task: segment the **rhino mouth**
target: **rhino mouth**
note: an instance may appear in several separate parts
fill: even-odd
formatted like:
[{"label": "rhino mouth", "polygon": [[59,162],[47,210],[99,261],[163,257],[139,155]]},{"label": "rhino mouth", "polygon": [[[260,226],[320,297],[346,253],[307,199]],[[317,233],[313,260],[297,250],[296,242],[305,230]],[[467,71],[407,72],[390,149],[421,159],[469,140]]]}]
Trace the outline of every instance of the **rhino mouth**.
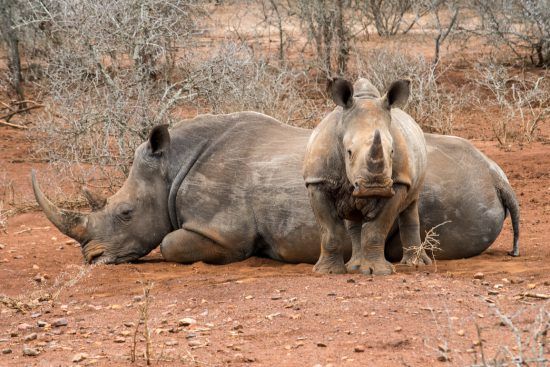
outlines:
[{"label": "rhino mouth", "polygon": [[363,178],[358,179],[353,187],[355,187],[352,193],[352,196],[357,198],[378,197],[382,197],[389,198],[394,196],[395,192],[393,189],[393,182],[391,178],[384,177],[386,178],[375,180],[367,180]]}]

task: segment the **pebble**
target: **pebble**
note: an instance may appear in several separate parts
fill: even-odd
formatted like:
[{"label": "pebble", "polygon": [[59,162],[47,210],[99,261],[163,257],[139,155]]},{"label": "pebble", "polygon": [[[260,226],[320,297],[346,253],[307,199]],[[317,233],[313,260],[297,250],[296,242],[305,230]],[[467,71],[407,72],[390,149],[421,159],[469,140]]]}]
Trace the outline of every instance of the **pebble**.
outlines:
[{"label": "pebble", "polygon": [[12,349],[8,348],[2,350],[2,354],[10,354],[12,353]]},{"label": "pebble", "polygon": [[363,346],[359,345],[358,345],[354,347],[354,352],[358,353],[362,353],[366,350],[365,349]]},{"label": "pebble", "polygon": [[271,300],[279,300],[283,297],[280,295],[273,295],[272,297],[271,295]]},{"label": "pebble", "polygon": [[394,329],[395,332],[399,332],[402,331],[402,327],[399,326]]},{"label": "pebble", "polygon": [[48,323],[42,320],[38,320],[37,322],[37,326],[43,328],[41,327],[45,327],[49,324]]},{"label": "pebble", "polygon": [[78,353],[74,355],[72,359],[72,362],[79,363],[77,362],[82,362],[84,360],[88,358],[88,354],[84,353]]},{"label": "pebble", "polygon": [[114,340],[115,343],[123,343],[127,340],[123,337],[119,336],[118,338],[117,336]]},{"label": "pebble", "polygon": [[20,330],[27,330],[32,328],[32,326],[28,324],[24,323],[20,324],[16,327]]},{"label": "pebble", "polygon": [[36,340],[38,335],[36,334],[38,333],[33,333],[29,334],[24,337],[24,341],[28,342],[29,341]]},{"label": "pebble", "polygon": [[37,349],[33,348],[32,348],[25,346],[23,349],[23,355],[26,356],[37,356],[39,355],[39,351]]},{"label": "pebble", "polygon": [[315,346],[322,347],[327,347],[327,345],[325,343],[319,342],[315,344],[317,345]]},{"label": "pebble", "polygon": [[133,322],[125,322],[122,324],[126,327],[135,327],[135,323]]},{"label": "pebble", "polygon": [[191,347],[197,347],[202,345],[202,342],[198,340],[194,339],[188,341],[188,345]]},{"label": "pebble", "polygon": [[178,345],[178,341],[174,340],[169,340],[165,342],[165,345],[170,346],[174,346]]},{"label": "pebble", "polygon": [[189,326],[193,324],[195,324],[198,322],[195,319],[191,318],[183,318],[178,321],[178,325],[181,326]]},{"label": "pebble", "polygon": [[457,331],[457,333],[459,336],[463,336],[465,335],[465,331],[462,329],[461,329]]},{"label": "pebble", "polygon": [[52,324],[52,326],[56,327],[67,326],[68,324],[68,323],[67,319],[63,318],[58,318],[60,319],[56,319]]},{"label": "pebble", "polygon": [[32,269],[37,270],[39,269],[39,266],[35,264],[32,266]]},{"label": "pebble", "polygon": [[483,279],[484,277],[484,273],[480,272],[478,272],[474,274],[473,278],[476,279]]},{"label": "pebble", "polygon": [[43,313],[37,312],[32,314],[31,313],[31,318],[37,318],[43,315],[41,314]]}]

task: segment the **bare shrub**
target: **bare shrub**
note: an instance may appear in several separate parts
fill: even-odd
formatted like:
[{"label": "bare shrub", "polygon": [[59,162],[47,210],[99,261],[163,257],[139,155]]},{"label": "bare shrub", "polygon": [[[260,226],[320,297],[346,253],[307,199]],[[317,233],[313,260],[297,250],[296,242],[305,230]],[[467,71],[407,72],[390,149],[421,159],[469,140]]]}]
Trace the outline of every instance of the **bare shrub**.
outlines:
[{"label": "bare shrub", "polygon": [[425,130],[446,134],[452,134],[455,118],[455,113],[466,105],[465,95],[459,92],[444,91],[437,79],[441,78],[442,72],[436,73],[436,67],[421,56],[413,56],[387,49],[375,49],[366,53],[363,57],[359,56],[357,60],[357,75],[366,77],[381,91],[385,91],[394,80],[401,79],[407,79],[411,81],[411,92],[406,109]]},{"label": "bare shrub", "polygon": [[198,64],[193,60],[183,69],[190,69],[195,68],[187,78],[197,96],[196,102],[198,106],[211,109],[215,113],[226,113],[245,110],[252,110],[268,114],[284,122],[296,125],[306,125],[310,121],[319,119],[322,112],[315,108],[314,101],[308,99],[308,94],[315,93],[315,90],[299,89],[300,85],[307,82],[305,73],[272,66],[260,59],[255,58],[250,48],[241,44],[229,42],[220,46],[218,50],[214,51],[212,57]]},{"label": "bare shrub", "polygon": [[471,5],[480,20],[477,26],[470,27],[467,30],[487,38],[488,43],[495,43],[506,46],[516,56],[522,60],[527,55],[533,64],[539,66],[550,65],[550,0],[531,0],[527,1],[519,0],[504,1],[498,0],[472,0]]},{"label": "bare shrub", "polygon": [[369,23],[374,25],[379,36],[383,36],[385,37],[395,35],[402,30],[404,34],[411,29],[415,22],[415,20],[407,25],[404,18],[405,14],[412,10],[413,1],[407,0],[367,0],[369,1],[359,2],[359,8],[361,12],[369,21]]},{"label": "bare shrub", "polygon": [[413,264],[419,263],[424,251],[427,254],[431,255],[433,263],[437,272],[437,263],[435,258],[435,254],[437,251],[441,251],[439,237],[439,235],[436,230],[439,227],[451,222],[452,221],[445,221],[433,227],[426,232],[425,238],[423,242],[417,246],[411,246],[409,250],[413,252]]},{"label": "bare shrub", "polygon": [[[336,70],[341,75],[346,73],[350,54],[350,42],[354,35],[353,29],[354,19],[353,12],[350,11],[349,3],[343,0],[332,1],[330,0],[299,0],[297,3],[296,15],[300,18],[302,27],[307,32],[308,40],[313,42],[317,57],[317,66],[323,71],[327,78],[332,77]],[[336,68],[333,66],[336,62]]]},{"label": "bare shrub", "polygon": [[139,318],[134,331],[132,347],[130,353],[130,360],[133,364],[136,360],[137,338],[139,330],[140,325],[143,324],[144,328],[143,332],[146,344],[144,354],[147,366],[151,364],[151,337],[149,327],[149,316],[150,298],[150,293],[153,287],[154,283],[148,281],[143,284],[143,300],[139,307]]},{"label": "bare shrub", "polygon": [[512,75],[511,70],[502,65],[491,63],[489,65],[476,65],[476,75],[471,78],[479,87],[489,93],[489,99],[484,98],[477,101],[477,106],[482,110],[496,108],[500,113],[500,117],[494,120],[492,124],[494,135],[501,145],[505,145],[510,138],[531,141],[537,137],[538,127],[547,121],[550,114],[550,82],[545,74],[541,76],[524,72],[517,75]]},{"label": "bare shrub", "polygon": [[5,234],[7,234],[7,230],[8,226],[7,217],[8,217],[7,210],[4,209],[4,203],[1,199],[0,202],[0,232],[2,232]]},{"label": "bare shrub", "polygon": [[174,106],[186,97],[178,82],[174,82],[174,65],[179,43],[191,37],[196,25],[194,15],[199,9],[192,2],[175,0],[149,0],[138,3],[130,1],[72,1],[32,2],[31,16],[26,24],[40,24],[44,30],[46,62],[45,77],[42,87],[47,90],[50,98],[48,116],[37,123],[35,130],[42,138],[37,141],[40,154],[47,155],[50,161],[62,164],[76,163],[82,170],[86,170],[85,164],[94,164],[100,167],[112,167],[126,173],[135,148],[146,136],[152,125],[169,122],[171,117],[169,113]]}]

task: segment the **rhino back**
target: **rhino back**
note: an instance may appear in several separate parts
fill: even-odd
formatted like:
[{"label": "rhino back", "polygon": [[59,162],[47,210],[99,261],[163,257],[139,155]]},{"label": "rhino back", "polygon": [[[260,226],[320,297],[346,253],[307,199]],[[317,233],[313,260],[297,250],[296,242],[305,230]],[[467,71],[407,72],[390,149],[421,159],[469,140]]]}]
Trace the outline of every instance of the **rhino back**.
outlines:
[{"label": "rhino back", "polygon": [[245,112],[228,115],[206,116],[189,124],[204,124],[204,129],[193,127],[191,137],[179,128],[177,135],[182,137],[178,144],[183,146],[190,141],[195,143],[202,138],[208,139],[208,143],[180,187],[177,198],[177,208],[183,227],[197,231],[227,246],[238,247],[248,255],[260,253],[276,259],[294,262],[309,261],[317,254],[318,230],[310,208],[306,189],[300,174],[305,148],[311,131],[286,125],[260,113]]},{"label": "rhino back", "polygon": [[437,257],[444,259],[467,257],[479,254],[492,244],[500,232],[505,218],[505,211],[496,188],[491,171],[494,167],[491,161],[466,140],[458,137],[429,134],[425,134],[428,150],[428,169],[423,189],[420,195],[420,212],[429,214],[422,217],[422,233],[444,222],[449,222],[437,229],[444,253]]}]

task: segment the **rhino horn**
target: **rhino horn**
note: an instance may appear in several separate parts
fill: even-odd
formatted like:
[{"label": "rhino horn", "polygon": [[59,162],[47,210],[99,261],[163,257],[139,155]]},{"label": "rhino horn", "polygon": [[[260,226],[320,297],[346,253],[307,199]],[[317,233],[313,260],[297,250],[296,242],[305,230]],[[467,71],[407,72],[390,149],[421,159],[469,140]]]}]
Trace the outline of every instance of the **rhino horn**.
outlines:
[{"label": "rhino horn", "polygon": [[90,191],[87,187],[83,187],[82,192],[84,196],[87,200],[90,205],[92,210],[94,211],[101,210],[106,204],[106,198],[97,193]]},{"label": "rhino horn", "polygon": [[367,159],[367,167],[369,172],[373,174],[379,174],[383,173],[384,167],[384,156],[380,133],[378,129],[375,130],[373,142],[370,148]]},{"label": "rhino horn", "polygon": [[61,209],[55,206],[42,192],[36,180],[35,170],[32,170],[31,176],[32,178],[32,185],[36,200],[48,219],[64,234],[82,243],[86,240],[86,229],[87,215],[78,212]]}]

